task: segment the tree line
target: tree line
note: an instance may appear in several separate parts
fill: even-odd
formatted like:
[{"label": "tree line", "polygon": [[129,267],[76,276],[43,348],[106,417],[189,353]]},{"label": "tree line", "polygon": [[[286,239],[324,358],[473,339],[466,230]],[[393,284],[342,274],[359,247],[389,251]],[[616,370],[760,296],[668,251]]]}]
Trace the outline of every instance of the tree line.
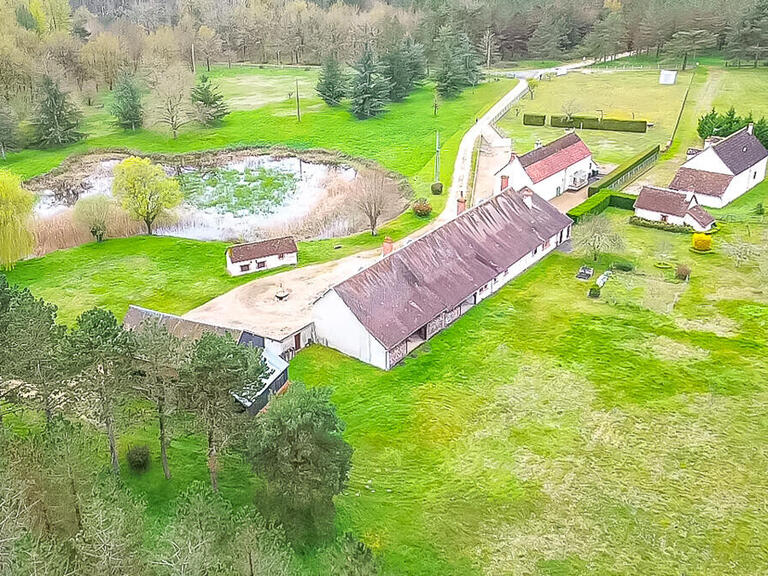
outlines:
[{"label": "tree line", "polygon": [[753,116],[751,112],[746,116],[742,117],[736,113],[735,109],[732,107],[725,113],[719,113],[714,109],[701,117],[698,122],[697,130],[701,139],[705,140],[710,137],[714,136],[722,138],[729,136],[747,126],[753,124],[753,134],[763,145],[768,148],[768,119],[762,117],[756,120]]},{"label": "tree line", "polygon": [[[151,318],[134,331],[126,331],[111,312],[97,308],[82,313],[71,329],[57,322],[57,308],[27,290],[11,286],[0,274],[0,572],[67,574],[185,574],[190,573],[291,574],[292,551],[284,544],[286,533],[292,545],[301,546],[333,535],[334,497],[346,487],[352,450],[342,437],[344,426],[330,401],[330,390],[293,385],[284,395],[274,398],[265,414],[250,418],[233,396],[248,398],[260,389],[267,369],[259,349],[239,345],[231,336],[208,333],[193,341],[177,338],[159,321]],[[194,486],[181,498],[176,515],[147,561],[141,534],[146,505],[123,486],[118,442],[125,411],[137,403],[151,408],[159,431],[156,449],[166,482],[174,476],[174,462],[167,448],[181,416],[193,419],[194,428],[205,441],[209,486]],[[248,462],[265,484],[262,508],[246,507],[234,510],[219,495],[219,471],[222,454],[232,454]],[[129,450],[128,461],[135,470],[142,470],[142,453]],[[275,570],[254,571],[252,563],[268,562]],[[373,560],[354,542],[364,564]],[[31,415],[41,414],[39,426]],[[25,433],[15,433],[23,422]]]}]

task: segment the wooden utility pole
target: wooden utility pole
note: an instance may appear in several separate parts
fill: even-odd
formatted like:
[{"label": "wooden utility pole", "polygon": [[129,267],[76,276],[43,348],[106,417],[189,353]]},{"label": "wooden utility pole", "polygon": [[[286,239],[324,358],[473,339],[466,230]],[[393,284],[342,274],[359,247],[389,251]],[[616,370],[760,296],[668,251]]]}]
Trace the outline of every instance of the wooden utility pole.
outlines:
[{"label": "wooden utility pole", "polygon": [[296,79],[296,110],[298,122],[302,122],[301,121],[300,100],[299,91],[298,79]]},{"label": "wooden utility pole", "polygon": [[438,182],[440,178],[440,148],[439,131],[436,134],[436,146],[435,167],[434,182]]}]

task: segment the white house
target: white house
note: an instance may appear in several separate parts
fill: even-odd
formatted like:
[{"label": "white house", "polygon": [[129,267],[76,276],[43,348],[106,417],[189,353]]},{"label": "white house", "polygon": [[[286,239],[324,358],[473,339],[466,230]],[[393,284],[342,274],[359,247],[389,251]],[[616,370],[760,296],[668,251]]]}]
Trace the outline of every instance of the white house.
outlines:
[{"label": "white house", "polygon": [[634,212],[637,217],[652,221],[663,222],[679,226],[690,225],[695,231],[704,232],[711,230],[715,223],[715,219],[698,204],[696,195],[673,190],[647,186],[643,186],[634,205]]},{"label": "white house", "polygon": [[572,220],[527,188],[518,192],[510,188],[473,208],[460,213],[456,218],[405,246],[393,251],[374,264],[325,292],[314,304],[312,312],[317,342],[383,369],[390,369],[412,351],[569,238]]},{"label": "white house", "polygon": [[544,146],[539,146],[526,154],[519,156],[513,153],[508,163],[496,173],[497,191],[503,191],[510,188],[516,191],[528,188],[545,200],[550,200],[568,190],[576,190],[586,186],[589,178],[596,170],[590,150],[574,131]]},{"label": "white house", "polygon": [[277,267],[297,264],[298,249],[295,240],[291,237],[283,237],[268,240],[237,245],[227,248],[226,255],[227,270],[231,276],[238,276],[258,271]]},{"label": "white house", "polygon": [[768,160],[768,151],[753,134],[753,124],[750,125],[724,139],[709,141],[707,146],[684,163],[670,185],[670,189],[695,193],[698,201],[701,205],[716,208],[722,208],[757,185],[765,179]]}]

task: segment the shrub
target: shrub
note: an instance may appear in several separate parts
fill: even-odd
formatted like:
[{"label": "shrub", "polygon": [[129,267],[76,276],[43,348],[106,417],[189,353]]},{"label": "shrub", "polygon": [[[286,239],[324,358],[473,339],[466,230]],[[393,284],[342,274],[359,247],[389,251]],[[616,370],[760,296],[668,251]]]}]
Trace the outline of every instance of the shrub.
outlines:
[{"label": "shrub", "polygon": [[677,279],[682,280],[687,280],[690,276],[691,272],[691,268],[684,264],[678,264],[676,269],[676,273],[675,275]]},{"label": "shrub", "polygon": [[432,211],[432,207],[426,198],[419,198],[414,201],[412,208],[414,213],[418,216],[424,218],[430,215]]},{"label": "shrub", "polygon": [[764,215],[765,213],[765,209],[762,201],[755,206],[754,213],[757,215]]},{"label": "shrub", "polygon": [[564,115],[552,115],[550,119],[550,123],[552,127],[615,131],[643,133],[647,132],[647,122],[644,120],[626,120],[610,118],[605,118],[601,119],[593,116],[573,115],[569,117]]},{"label": "shrub", "polygon": [[706,252],[712,250],[712,239],[710,235],[702,233],[694,233],[692,240],[692,245],[695,250],[702,252]]},{"label": "shrub", "polygon": [[441,182],[436,182],[431,185],[431,191],[433,195],[438,195],[442,194],[443,190],[443,183]]},{"label": "shrub", "polygon": [[683,233],[692,233],[694,229],[687,225],[677,225],[666,222],[654,221],[641,218],[636,216],[632,216],[629,221],[632,224],[649,228],[652,228],[670,232]]},{"label": "shrub", "polygon": [[546,115],[525,113],[523,115],[523,124],[531,126],[544,126],[546,121]]},{"label": "shrub", "polygon": [[601,293],[601,288],[596,284],[594,284],[589,288],[588,293],[588,297],[591,298],[599,298]]},{"label": "shrub", "polygon": [[588,188],[588,196],[592,196],[601,190],[608,188],[636,169],[650,159],[658,156],[660,149],[660,145],[656,145],[630,159],[616,168],[596,183]]},{"label": "shrub", "polygon": [[628,261],[624,260],[619,260],[612,263],[612,269],[627,272],[634,270],[634,264]]},{"label": "shrub", "polygon": [[578,222],[582,218],[588,215],[601,213],[610,206],[628,210],[632,210],[636,199],[636,196],[611,190],[603,190],[598,194],[594,195],[570,210],[567,214],[574,222]]},{"label": "shrub", "polygon": [[130,447],[127,453],[127,460],[130,466],[134,471],[141,472],[145,471],[148,469],[150,461],[150,456],[149,447],[145,444],[141,445],[136,445]]}]

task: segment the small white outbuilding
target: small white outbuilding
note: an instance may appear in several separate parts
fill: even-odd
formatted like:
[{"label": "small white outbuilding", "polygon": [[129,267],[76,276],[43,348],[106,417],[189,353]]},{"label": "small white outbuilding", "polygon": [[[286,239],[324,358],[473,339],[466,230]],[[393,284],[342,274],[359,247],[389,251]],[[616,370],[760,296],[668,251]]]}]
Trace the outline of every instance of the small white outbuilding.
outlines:
[{"label": "small white outbuilding", "polygon": [[660,70],[659,84],[664,85],[672,85],[676,84],[678,72],[675,70]]}]

